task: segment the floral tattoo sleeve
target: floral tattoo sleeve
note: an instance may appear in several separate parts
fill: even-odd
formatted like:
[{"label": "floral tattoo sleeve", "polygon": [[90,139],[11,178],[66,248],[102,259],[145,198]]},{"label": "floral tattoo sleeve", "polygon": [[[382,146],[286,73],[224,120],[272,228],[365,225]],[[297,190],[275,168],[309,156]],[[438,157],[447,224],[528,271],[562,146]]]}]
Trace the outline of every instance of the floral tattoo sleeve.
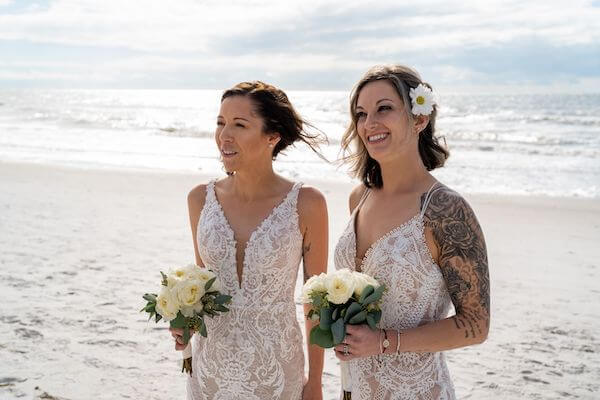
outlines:
[{"label": "floral tattoo sleeve", "polygon": [[425,214],[425,224],[432,232],[439,251],[438,264],[444,277],[449,293],[456,310],[454,321],[457,329],[463,330],[466,338],[476,339],[484,335],[489,327],[490,307],[490,291],[487,253],[483,233],[471,207],[459,194],[445,187],[443,187],[433,192]]}]

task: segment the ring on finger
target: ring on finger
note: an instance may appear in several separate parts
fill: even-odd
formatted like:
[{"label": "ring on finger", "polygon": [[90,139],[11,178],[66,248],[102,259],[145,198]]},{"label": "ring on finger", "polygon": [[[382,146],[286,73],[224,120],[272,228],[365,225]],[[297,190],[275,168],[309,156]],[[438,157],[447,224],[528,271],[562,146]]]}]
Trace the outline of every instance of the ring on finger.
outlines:
[{"label": "ring on finger", "polygon": [[349,348],[347,344],[344,344],[343,349],[343,354],[346,356],[350,355],[349,354]]}]

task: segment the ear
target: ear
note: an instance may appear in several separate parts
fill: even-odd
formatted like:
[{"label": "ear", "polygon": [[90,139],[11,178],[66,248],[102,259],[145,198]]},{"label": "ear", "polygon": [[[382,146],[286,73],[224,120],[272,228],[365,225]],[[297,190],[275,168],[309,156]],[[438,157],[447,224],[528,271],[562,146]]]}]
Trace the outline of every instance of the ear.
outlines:
[{"label": "ear", "polygon": [[281,138],[279,133],[275,132],[276,133],[272,133],[268,134],[268,143],[270,147],[274,147],[279,142]]},{"label": "ear", "polygon": [[417,135],[426,128],[429,122],[429,116],[422,115],[418,115],[414,120],[414,130]]}]

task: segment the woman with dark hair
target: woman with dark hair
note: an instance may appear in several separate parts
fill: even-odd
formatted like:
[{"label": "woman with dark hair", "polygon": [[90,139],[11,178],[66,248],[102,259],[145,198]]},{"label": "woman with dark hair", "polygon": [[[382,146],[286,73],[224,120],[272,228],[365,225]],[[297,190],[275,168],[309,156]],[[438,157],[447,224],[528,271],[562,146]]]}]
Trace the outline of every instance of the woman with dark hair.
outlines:
[{"label": "woman with dark hair", "polygon": [[[258,81],[240,83],[222,94],[215,136],[227,177],[197,186],[188,195],[189,212],[197,264],[213,270],[221,281],[223,292],[233,297],[229,312],[213,319],[207,319],[208,337],[193,336],[193,375],[189,377],[187,387],[188,399],[322,399],[321,377],[323,366],[323,350],[313,344],[308,347],[309,373],[305,379],[301,331],[296,316],[294,291],[299,264],[303,260],[305,282],[310,276],[326,271],[328,244],[328,220],[325,199],[318,190],[284,179],[273,171],[273,161],[280,152],[295,142],[303,141],[314,150],[318,138],[303,131],[305,123],[296,112],[284,92],[270,85]],[[171,329],[178,350],[183,350],[181,330]],[[312,327],[312,322],[306,321],[307,333]]]},{"label": "woman with dark hair", "polygon": [[375,67],[369,70],[353,89],[350,106],[352,122],[341,141],[347,161],[352,163],[354,174],[363,181],[349,196],[351,220],[336,246],[335,257],[336,268],[358,270],[373,276],[387,288],[382,300],[382,316],[377,331],[365,326],[348,326],[345,342],[335,348],[337,357],[347,363],[350,377],[352,399],[455,399],[455,394],[442,351],[484,342],[488,334],[490,313],[488,262],[484,237],[474,213],[462,196],[436,180],[429,171],[442,166],[449,154],[435,136],[435,121],[437,109],[430,85],[422,81],[417,71],[401,65]]}]

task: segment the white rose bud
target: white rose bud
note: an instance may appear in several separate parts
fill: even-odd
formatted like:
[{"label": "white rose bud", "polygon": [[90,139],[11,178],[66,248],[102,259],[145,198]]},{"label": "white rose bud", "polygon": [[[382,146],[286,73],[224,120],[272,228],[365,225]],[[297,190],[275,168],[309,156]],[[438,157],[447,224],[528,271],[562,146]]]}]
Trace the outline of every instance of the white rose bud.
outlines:
[{"label": "white rose bud", "polygon": [[322,273],[319,275],[314,275],[308,279],[306,283],[303,285],[301,299],[302,303],[308,304],[312,302],[311,301],[310,294],[314,292],[327,292],[326,283],[325,285],[326,277],[326,273]]},{"label": "white rose bud", "polygon": [[356,284],[354,292],[356,296],[361,296],[362,292],[366,286],[371,285],[375,288],[379,286],[378,282],[370,276],[366,274],[358,272],[354,272],[353,275],[355,279]]},{"label": "white rose bud", "polygon": [[182,281],[177,284],[174,289],[176,291],[178,300],[182,306],[190,307],[195,305],[200,299],[204,294],[204,287],[201,281],[197,280],[185,280],[187,281]]},{"label": "white rose bud", "polygon": [[341,269],[329,275],[326,284],[328,296],[327,300],[335,304],[342,304],[348,301],[348,300],[353,294],[355,287],[355,280],[351,272],[347,269]]},{"label": "white rose bud", "polygon": [[162,316],[165,321],[170,321],[176,317],[179,310],[179,304],[177,299],[173,292],[168,288],[163,286],[161,292],[158,296],[156,302],[156,311]]}]

